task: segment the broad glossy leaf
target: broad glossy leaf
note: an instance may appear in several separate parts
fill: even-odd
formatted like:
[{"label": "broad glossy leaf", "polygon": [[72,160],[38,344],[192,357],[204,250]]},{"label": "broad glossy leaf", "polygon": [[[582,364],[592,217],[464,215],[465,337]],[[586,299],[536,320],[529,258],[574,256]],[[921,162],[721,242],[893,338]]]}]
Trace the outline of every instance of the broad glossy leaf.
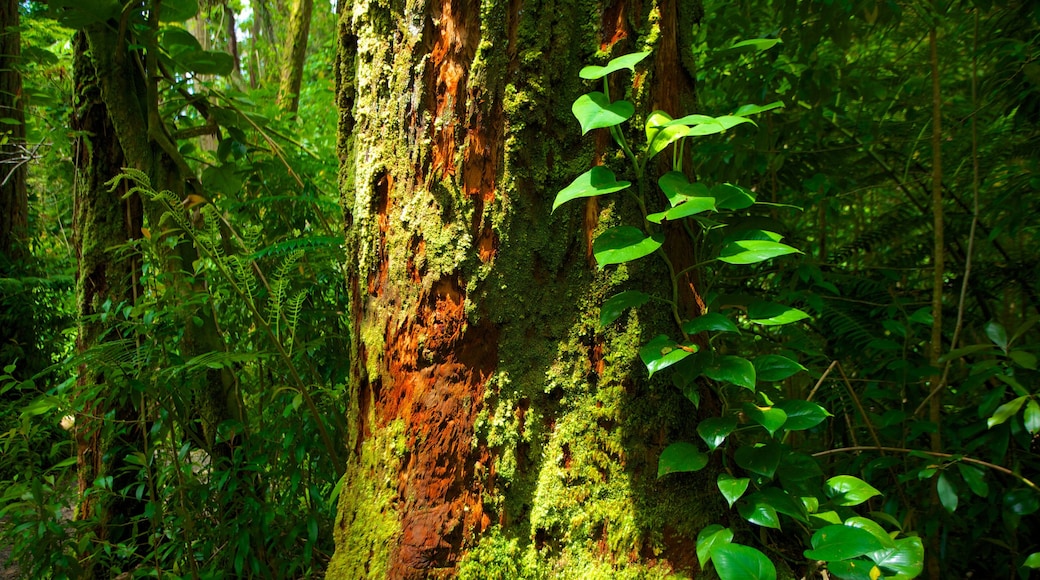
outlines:
[{"label": "broad glossy leaf", "polygon": [[687,442],[677,442],[669,445],[661,454],[659,459],[658,478],[670,473],[687,472],[694,472],[704,468],[708,462],[708,455],[700,451],[694,444]]},{"label": "broad glossy leaf", "polygon": [[1022,566],[1029,568],[1036,569],[1040,568],[1040,552],[1034,552],[1027,557]]},{"label": "broad glossy leaf", "polygon": [[1033,513],[1040,509],[1040,498],[1036,492],[1030,489],[1024,488],[1020,488],[1011,491],[1005,494],[1003,503],[1005,509],[1017,516],[1025,516]]},{"label": "broad glossy leaf", "polygon": [[768,354],[757,357],[753,360],[753,364],[756,370],[758,380],[769,382],[780,381],[788,378],[799,372],[808,370],[803,366],[784,356],[772,354]]},{"label": "broad glossy leaf", "polygon": [[710,121],[693,125],[686,129],[682,135],[682,136],[687,137],[706,136],[723,132],[727,129],[723,124],[713,117]]},{"label": "broad glossy leaf", "polygon": [[828,496],[834,504],[841,506],[856,506],[875,496],[880,495],[879,491],[864,481],[856,477],[847,475],[841,475],[830,478],[826,483],[826,491]]},{"label": "broad glossy leaf", "polygon": [[793,497],[780,488],[770,486],[764,488],[760,491],[748,497],[748,501],[757,501],[766,503],[779,513],[786,515],[801,522],[808,523],[808,512],[800,499]]},{"label": "broad glossy leaf", "polygon": [[635,65],[647,57],[652,52],[646,51],[619,56],[613,59],[604,66],[591,65],[583,67],[579,72],[579,77],[583,79],[592,80],[598,79],[610,73],[625,69],[634,70]]},{"label": "broad glossy leaf", "polygon": [[1008,339],[1006,330],[1002,325],[996,322],[989,322],[984,329],[985,332],[992,342],[1006,352],[1008,347]]},{"label": "broad glossy leaf", "polygon": [[886,548],[892,548],[896,547],[896,542],[884,529],[881,525],[871,519],[859,516],[855,516],[847,519],[844,523],[844,525],[862,529],[870,533]]},{"label": "broad glossy leaf", "polygon": [[776,408],[783,410],[787,415],[787,420],[783,427],[789,431],[795,431],[808,429],[814,427],[824,421],[827,417],[832,416],[823,407],[815,403],[799,399],[788,399],[776,405]]},{"label": "broad glossy leaf", "polygon": [[1027,396],[1021,396],[1013,400],[998,407],[991,417],[987,419],[987,424],[989,428],[1004,423],[1018,412],[1023,405],[1030,398]]},{"label": "broad glossy leaf", "polygon": [[697,431],[700,436],[706,443],[710,451],[715,450],[726,438],[731,433],[736,429],[737,425],[736,417],[728,416],[726,417],[712,417],[701,421],[697,427]]},{"label": "broad glossy leaf", "polygon": [[836,560],[846,560],[884,549],[884,545],[868,531],[854,527],[842,525],[830,525],[816,531],[810,540],[813,549],[803,552],[806,557],[815,560],[829,561]]},{"label": "broad glossy leaf", "polygon": [[739,186],[727,183],[714,185],[710,190],[710,195],[716,199],[716,205],[718,209],[738,210],[745,209],[755,203],[755,195],[751,191]]},{"label": "broad glossy leaf", "polygon": [[1025,427],[1030,434],[1036,435],[1040,430],[1040,406],[1035,399],[1030,399],[1026,406],[1023,418]]},{"label": "broad glossy leaf", "polygon": [[776,580],[776,569],[772,562],[762,553],[754,548],[738,544],[729,543],[713,549],[711,556],[716,570],[721,580]]},{"label": "broad glossy leaf", "polygon": [[631,226],[618,226],[607,230],[600,234],[593,242],[593,254],[600,268],[613,264],[618,264],[647,256],[660,248],[663,242],[663,237],[660,233],[653,236],[647,236],[638,228]]},{"label": "broad glossy leaf", "polygon": [[727,500],[730,508],[747,490],[750,482],[750,478],[736,478],[726,473],[721,473],[717,479],[717,485],[724,498]]},{"label": "broad glossy leaf", "polygon": [[896,575],[886,577],[898,580],[907,580],[918,577],[923,570],[924,554],[923,543],[919,537],[908,537],[895,540],[895,547],[874,551],[865,555],[880,567],[896,573]]},{"label": "broad glossy leaf", "polygon": [[604,128],[618,125],[632,117],[635,110],[634,106],[630,101],[620,100],[611,102],[605,93],[596,91],[578,97],[572,105],[572,113],[581,125],[583,135],[589,131],[598,128]]},{"label": "broad glossy leaf", "polygon": [[823,483],[823,473],[816,459],[806,454],[797,452],[783,454],[782,462],[777,469],[777,476],[784,490],[793,495],[805,497],[817,494]]},{"label": "broad glossy leaf", "polygon": [[757,114],[779,108],[783,108],[784,104],[780,101],[776,101],[765,105],[758,105],[748,104],[740,107],[732,114],[735,116],[744,116]]},{"label": "broad glossy leaf", "polygon": [[579,198],[597,196],[623,190],[632,184],[627,181],[617,181],[614,173],[608,168],[601,166],[595,166],[578,177],[565,188],[558,193],[554,201],[552,212],[564,203]]},{"label": "broad glossy leaf", "polygon": [[745,265],[754,264],[777,257],[801,252],[793,247],[779,242],[764,240],[740,240],[729,243],[720,250],[719,260],[733,265]]},{"label": "broad glossy leaf", "polygon": [[726,382],[755,391],[756,375],[754,367],[750,361],[741,357],[730,355],[716,357],[714,363],[705,369],[705,375],[714,380],[722,382]]},{"label": "broad glossy leaf", "polygon": [[673,208],[689,198],[696,198],[711,197],[708,189],[702,182],[690,182],[684,173],[674,171],[670,171],[661,176],[658,181],[659,186]]},{"label": "broad glossy leaf", "polygon": [[697,351],[698,347],[692,344],[686,345],[681,345],[668,337],[667,335],[662,334],[657,336],[645,345],[639,349],[639,355],[647,368],[650,376],[682,360]]},{"label": "broad glossy leaf", "polygon": [[673,119],[664,111],[657,110],[651,113],[647,120],[645,130],[647,139],[646,160],[651,159],[675,141],[683,137],[687,129],[684,125],[668,125]]},{"label": "broad glossy leaf", "polygon": [[650,295],[643,292],[632,290],[628,290],[615,295],[605,301],[601,307],[600,321],[601,327],[605,327],[617,319],[629,308],[637,308],[647,303],[651,299]]},{"label": "broad glossy leaf", "polygon": [[707,211],[716,211],[715,199],[710,197],[691,197],[685,199],[682,203],[665,211],[648,215],[646,219],[653,223],[660,223],[665,220],[674,221],[680,220]]},{"label": "broad glossy leaf", "polygon": [[827,564],[827,571],[830,573],[830,577],[840,578],[842,580],[879,580],[884,577],[883,573],[875,563],[863,558],[833,561]]},{"label": "broad glossy leaf", "polygon": [[230,54],[220,51],[193,50],[178,54],[173,60],[187,71],[203,75],[212,75],[225,76],[230,74],[234,68],[234,60]]},{"label": "broad glossy leaf", "polygon": [[49,14],[56,19],[64,26],[75,29],[79,29],[97,22],[103,22],[110,19],[118,19],[121,12],[121,3],[114,0],[50,0],[47,4]]},{"label": "broad glossy leaf", "polygon": [[1037,360],[1036,356],[1029,352],[1018,350],[1014,350],[1007,354],[1018,366],[1031,370],[1037,370]]},{"label": "broad glossy leaf", "polygon": [[782,449],[780,445],[770,440],[769,442],[742,446],[734,453],[734,459],[738,466],[750,472],[769,478],[773,476],[780,462]]},{"label": "broad glossy leaf", "polygon": [[787,415],[783,410],[772,407],[760,407],[751,403],[747,402],[743,404],[743,412],[753,421],[762,426],[772,435],[783,426],[787,419]]},{"label": "broad glossy leaf", "polygon": [[766,326],[774,326],[788,324],[809,318],[809,315],[803,311],[796,308],[769,302],[756,302],[748,306],[748,316],[751,322]]},{"label": "broad glossy leaf", "polygon": [[781,529],[779,517],[775,508],[761,498],[756,494],[746,497],[746,500],[738,505],[738,512],[745,520],[756,525],[776,529]]},{"label": "broad glossy leaf", "polygon": [[734,322],[724,315],[720,313],[706,313],[691,320],[683,322],[683,330],[688,334],[695,334],[706,331],[725,332],[731,332],[739,334],[739,330]]},{"label": "broad glossy leaf", "polygon": [[728,50],[750,47],[754,48],[757,51],[763,51],[773,47],[777,44],[781,43],[781,39],[758,38],[760,39],[750,39],[738,42],[731,46]]},{"label": "broad glossy leaf", "polygon": [[717,524],[712,524],[701,530],[697,537],[696,548],[699,564],[702,569],[710,560],[712,550],[720,546],[731,543],[733,536],[733,532],[729,529]]},{"label": "broad glossy leaf", "polygon": [[690,126],[698,124],[711,123],[715,122],[715,117],[699,114],[691,114],[674,120],[669,122],[668,125],[681,125]]},{"label": "broad glossy leaf", "polygon": [[940,473],[937,479],[937,492],[941,503],[948,512],[953,513],[956,509],[958,505],[958,497],[954,487],[947,477],[945,473]]},{"label": "broad glossy leaf", "polygon": [[182,22],[194,17],[199,10],[199,5],[197,0],[163,0],[159,14],[160,21],[165,22]]},{"label": "broad glossy leaf", "polygon": [[192,33],[182,28],[173,26],[164,27],[160,33],[161,43],[163,48],[172,55],[176,55],[182,52],[196,50],[202,50],[202,46]]},{"label": "broad glossy leaf", "polygon": [[958,470],[972,492],[977,495],[984,498],[988,496],[989,488],[984,478],[986,473],[979,468],[963,463],[957,463]]}]

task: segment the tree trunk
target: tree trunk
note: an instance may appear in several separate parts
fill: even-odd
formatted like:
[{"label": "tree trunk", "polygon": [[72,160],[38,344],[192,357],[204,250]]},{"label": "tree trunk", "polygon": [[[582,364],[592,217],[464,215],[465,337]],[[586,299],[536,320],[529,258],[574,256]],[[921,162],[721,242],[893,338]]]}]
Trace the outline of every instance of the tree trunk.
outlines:
[{"label": "tree trunk", "polygon": [[284,53],[287,57],[283,62],[278,97],[278,101],[280,108],[291,116],[295,116],[299,107],[299,95],[302,85],[303,71],[306,58],[307,43],[313,9],[313,0],[296,0],[293,5],[289,26],[286,36],[286,43]]},{"label": "tree trunk", "polygon": [[[634,212],[622,198],[549,212],[555,193],[601,158],[621,170],[605,134],[583,139],[569,106],[578,95],[601,87],[578,79],[580,66],[636,50],[655,50],[635,76],[633,98],[644,113],[659,107],[680,115],[691,112],[692,81],[679,50],[701,14],[699,5],[671,0],[634,5],[583,0],[543,3],[514,0],[432,0],[410,5],[358,1],[342,13],[340,33],[339,79],[341,188],[348,234],[349,280],[354,337],[351,456],[339,502],[335,553],[326,578],[425,578],[456,574],[463,578],[613,578],[620,572],[656,578],[672,570],[696,572],[695,533],[723,511],[709,473],[656,479],[659,452],[672,440],[695,438],[696,410],[670,385],[648,379],[635,351],[671,313],[647,308],[604,330],[598,326],[599,304],[621,288],[667,286],[664,269],[651,259],[598,273],[590,263],[593,232]],[[687,308],[697,310],[696,287],[686,292]],[[631,77],[625,74],[611,90],[622,95]],[[638,121],[628,135],[640,135]]]},{"label": "tree trunk", "polygon": [[24,256],[24,243],[26,238],[28,210],[26,184],[27,151],[25,147],[25,132],[21,74],[17,68],[20,58],[20,42],[18,2],[14,0],[0,0],[0,118],[5,120],[0,131],[0,266],[8,260],[17,261]]}]

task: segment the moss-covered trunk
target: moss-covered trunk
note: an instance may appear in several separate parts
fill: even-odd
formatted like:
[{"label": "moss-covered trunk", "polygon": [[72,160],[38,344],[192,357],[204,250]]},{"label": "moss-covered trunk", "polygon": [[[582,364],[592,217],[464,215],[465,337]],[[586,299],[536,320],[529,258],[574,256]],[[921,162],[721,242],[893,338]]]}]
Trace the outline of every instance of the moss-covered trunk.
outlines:
[{"label": "moss-covered trunk", "polygon": [[20,71],[20,40],[18,2],[14,0],[0,0],[0,119],[4,120],[0,134],[0,272],[6,273],[8,261],[16,261],[24,255],[28,210],[26,184],[26,172],[28,152],[25,148],[24,112],[22,98],[22,81]]},{"label": "moss-covered trunk", "polygon": [[425,2],[354,2],[342,14],[340,31],[341,189],[347,225],[354,332],[351,458],[340,497],[335,552],[327,578],[520,577],[585,578],[658,577],[695,571],[695,532],[719,511],[711,476],[656,479],[657,459],[666,442],[692,435],[695,409],[672,387],[649,380],[635,353],[656,320],[669,315],[647,308],[604,331],[598,327],[599,303],[618,289],[662,279],[652,259],[599,273],[592,264],[590,242],[595,231],[633,211],[623,203],[590,201],[549,215],[554,194],[595,162],[606,161],[623,170],[601,134],[583,139],[569,108],[576,95],[594,89],[576,75],[581,66],[634,50],[654,49],[654,56],[636,73],[634,98],[644,113],[652,108],[689,111],[693,86],[679,50],[699,15],[699,4],[671,0],[630,4],[592,1],[432,0]]},{"label": "moss-covered trunk", "polygon": [[295,0],[292,5],[291,15],[286,36],[278,95],[278,102],[281,109],[291,115],[295,115],[299,108],[299,95],[301,88],[313,7],[313,0]]}]

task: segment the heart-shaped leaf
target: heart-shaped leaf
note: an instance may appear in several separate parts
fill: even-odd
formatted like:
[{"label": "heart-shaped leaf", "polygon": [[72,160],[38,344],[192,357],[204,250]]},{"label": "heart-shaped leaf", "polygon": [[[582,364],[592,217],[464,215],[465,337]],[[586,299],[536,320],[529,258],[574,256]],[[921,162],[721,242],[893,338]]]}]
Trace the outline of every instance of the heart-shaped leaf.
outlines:
[{"label": "heart-shaped leaf", "polygon": [[160,21],[167,22],[182,22],[194,17],[199,10],[199,5],[197,0],[163,0],[159,15]]},{"label": "heart-shaped leaf", "polygon": [[781,409],[787,414],[787,420],[783,427],[788,431],[795,431],[809,429],[823,422],[827,417],[832,416],[823,407],[813,402],[797,399],[788,399],[776,405],[776,408]]},{"label": "heart-shaped leaf", "polygon": [[749,522],[759,526],[777,529],[781,529],[779,517],[776,510],[771,505],[756,494],[752,494],[743,502],[738,505],[738,512],[743,518]]},{"label": "heart-shaped leaf", "polygon": [[632,117],[635,110],[634,106],[630,101],[620,100],[611,102],[603,92],[591,92],[576,99],[572,106],[572,113],[581,125],[583,135],[593,129],[615,126]]},{"label": "heart-shaped leaf", "polygon": [[857,477],[846,475],[831,477],[826,483],[826,491],[828,496],[835,505],[842,506],[856,506],[875,496],[880,495],[879,491]]},{"label": "heart-shaped leaf", "polygon": [[729,528],[725,528],[717,524],[712,524],[701,530],[697,537],[696,548],[699,564],[702,569],[710,560],[712,551],[716,548],[723,545],[728,544],[732,541],[733,533]]},{"label": "heart-shaped leaf", "polygon": [[579,72],[579,77],[583,79],[592,80],[598,79],[610,73],[625,69],[634,70],[635,65],[647,57],[651,51],[646,51],[619,56],[613,59],[604,66],[591,65],[583,67]]},{"label": "heart-shaped leaf", "polygon": [[808,370],[805,367],[794,361],[781,355],[768,354],[757,357],[753,360],[753,364],[756,370],[758,380],[762,381],[771,382],[783,380],[799,372]]},{"label": "heart-shaped leaf", "polygon": [[710,190],[710,195],[716,199],[716,208],[736,211],[749,207],[755,203],[755,196],[751,191],[739,186],[727,183],[713,186]]},{"label": "heart-shaped leaf", "polygon": [[690,182],[684,173],[674,171],[670,171],[661,176],[658,181],[658,185],[664,193],[671,206],[674,207],[690,198],[695,198],[712,197],[708,189],[702,182]]},{"label": "heart-shaped leaf", "polygon": [[740,333],[734,322],[724,315],[716,312],[717,313],[706,313],[693,319],[683,323],[683,331],[691,335],[706,331],[727,332]]},{"label": "heart-shaped leaf", "polygon": [[736,501],[745,493],[748,488],[750,482],[750,478],[736,478],[726,473],[721,473],[717,479],[717,486],[731,508]]},{"label": "heart-shaped leaf", "polygon": [[823,472],[815,459],[805,453],[791,452],[783,455],[783,460],[777,470],[777,476],[784,490],[794,495],[801,497],[813,496],[817,493],[823,482]]},{"label": "heart-shaped leaf", "polygon": [[668,446],[662,453],[659,459],[658,478],[670,473],[687,472],[694,472],[704,468],[708,462],[708,455],[700,451],[694,444],[686,442],[676,442]]},{"label": "heart-shaped leaf", "polygon": [[693,344],[681,345],[662,333],[640,348],[639,353],[641,359],[647,367],[650,376],[684,359],[697,351],[699,347]]},{"label": "heart-shaped leaf", "polygon": [[743,404],[743,412],[753,421],[762,426],[772,435],[783,426],[787,419],[787,415],[783,410],[772,407],[760,407],[751,403],[747,402]]},{"label": "heart-shaped leaf", "polygon": [[739,240],[730,243],[723,247],[720,252],[719,260],[730,264],[741,265],[755,264],[766,260],[785,255],[802,252],[790,246],[779,242],[764,240]]},{"label": "heart-shaped leaf", "polygon": [[734,459],[738,466],[748,471],[771,479],[780,463],[782,447],[774,441],[769,442],[743,446],[738,449],[734,455]]},{"label": "heart-shaped leaf", "polygon": [[885,549],[884,545],[869,532],[859,528],[842,525],[830,525],[816,531],[810,540],[813,549],[804,551],[804,555],[809,559],[826,561],[851,559],[872,552]]},{"label": "heart-shaped leaf", "polygon": [[895,540],[895,547],[874,551],[866,554],[877,566],[891,572],[895,572],[895,578],[899,580],[915,578],[919,576],[923,570],[924,556],[923,543],[919,537],[907,537]]},{"label": "heart-shaped leaf", "polygon": [[601,327],[605,327],[621,316],[623,312],[629,308],[637,308],[647,303],[651,299],[650,295],[639,291],[629,290],[620,293],[606,300],[601,307],[600,323]]},{"label": "heart-shaped leaf", "polygon": [[652,236],[647,236],[638,228],[631,226],[618,226],[607,230],[599,235],[593,242],[593,254],[598,264],[601,269],[607,265],[621,263],[645,257],[660,248],[663,242],[663,236],[659,234]]},{"label": "heart-shaped leaf", "polygon": [[763,553],[754,548],[738,544],[729,543],[713,549],[711,556],[717,573],[721,580],[776,580],[777,576],[775,566]]},{"label": "heart-shaped leaf", "polygon": [[651,113],[647,120],[645,130],[647,139],[646,156],[647,160],[651,159],[675,141],[683,137],[687,129],[684,125],[669,125],[673,120],[666,112],[657,110]]},{"label": "heart-shaped leaf", "polygon": [[876,522],[868,518],[858,516],[854,516],[847,519],[844,523],[844,525],[862,529],[870,533],[886,548],[892,548],[896,547],[896,541]]},{"label": "heart-shaped leaf", "polygon": [[736,418],[732,416],[726,417],[712,417],[704,420],[699,423],[697,428],[697,432],[706,443],[709,449],[713,451],[724,441],[726,437],[736,429],[737,423]]},{"label": "heart-shaped leaf", "polygon": [[749,502],[758,502],[768,504],[777,512],[788,516],[804,523],[808,523],[808,512],[800,499],[793,497],[782,489],[770,486],[766,487],[747,498]]},{"label": "heart-shaped leaf", "polygon": [[788,324],[809,318],[808,314],[796,308],[786,306],[779,304],[768,302],[756,302],[748,306],[748,316],[751,322],[766,326],[772,326]]},{"label": "heart-shaped leaf", "polygon": [[706,368],[704,372],[706,376],[717,381],[729,383],[755,391],[756,375],[754,367],[750,361],[741,357],[730,355],[717,357],[712,365]]},{"label": "heart-shaped leaf", "polygon": [[608,168],[601,166],[595,166],[578,177],[565,188],[558,193],[554,201],[552,211],[567,201],[579,198],[597,196],[623,190],[632,184],[627,181],[617,181],[613,172]]},{"label": "heart-shaped leaf", "polygon": [[225,76],[230,74],[234,68],[234,59],[230,54],[220,51],[192,50],[178,54],[173,60],[186,71],[202,75],[212,75]]}]

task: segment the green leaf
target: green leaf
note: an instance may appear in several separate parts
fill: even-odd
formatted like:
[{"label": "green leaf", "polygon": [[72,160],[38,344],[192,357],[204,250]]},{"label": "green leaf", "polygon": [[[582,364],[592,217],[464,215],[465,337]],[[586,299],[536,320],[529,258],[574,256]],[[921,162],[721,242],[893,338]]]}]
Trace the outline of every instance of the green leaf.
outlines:
[{"label": "green leaf", "polygon": [[826,483],[826,491],[828,496],[835,505],[842,506],[856,506],[875,496],[880,495],[879,491],[857,477],[846,475],[831,477]]},{"label": "green leaf", "polygon": [[715,199],[710,197],[691,197],[685,199],[682,203],[665,211],[648,215],[646,219],[653,223],[660,223],[665,220],[674,221],[680,220],[707,211],[715,211]]},{"label": "green leaf", "polygon": [[752,494],[745,502],[741,502],[738,506],[738,512],[745,520],[758,526],[776,529],[781,529],[779,517],[776,510],[771,505],[756,494]]},{"label": "green leaf", "polygon": [[691,335],[706,331],[727,332],[739,333],[739,329],[734,322],[724,315],[720,313],[706,313],[691,320],[684,322],[682,328],[687,334]]},{"label": "green leaf", "polygon": [[987,354],[996,354],[997,352],[992,345],[977,344],[963,347],[953,350],[939,358],[939,362],[942,363],[960,358],[967,355],[985,351],[993,351]]},{"label": "green leaf", "polygon": [[780,445],[772,441],[768,442],[742,446],[735,452],[734,459],[738,466],[750,472],[769,478],[773,476],[780,462],[782,449]]},{"label": "green leaf", "polygon": [[732,541],[733,533],[729,528],[725,528],[717,524],[712,524],[701,530],[696,541],[696,548],[699,564],[702,569],[711,560],[711,552],[717,547],[728,544]]},{"label": "green leaf", "polygon": [[1025,427],[1030,434],[1035,435],[1040,431],[1040,406],[1035,399],[1030,399],[1026,407],[1023,418]]},{"label": "green leaf", "polygon": [[747,104],[740,107],[733,113],[733,116],[744,116],[757,114],[779,108],[783,108],[784,104],[780,101],[776,101],[765,105],[759,105]]},{"label": "green leaf", "polygon": [[571,182],[568,186],[559,192],[555,198],[552,210],[554,212],[559,206],[568,201],[579,198],[597,196],[607,194],[625,189],[632,184],[627,181],[617,181],[613,172],[608,168],[601,166],[594,166]]},{"label": "green leaf", "polygon": [[894,578],[901,580],[914,578],[920,575],[923,570],[924,552],[923,543],[919,537],[907,537],[895,540],[895,547],[874,551],[866,554],[876,565],[888,571],[895,572]]},{"label": "green leaf", "polygon": [[637,308],[647,303],[651,299],[650,295],[639,291],[629,290],[615,295],[604,302],[601,308],[600,321],[601,327],[605,327],[621,316],[626,309],[631,308]]},{"label": "green leaf", "polygon": [[823,473],[816,459],[804,453],[792,452],[783,455],[782,462],[777,470],[777,476],[784,490],[794,495],[803,497],[815,495],[823,484]]},{"label": "green leaf", "polygon": [[646,160],[651,159],[675,141],[683,137],[687,127],[680,125],[669,125],[672,119],[665,111],[654,110],[647,119],[645,129],[647,141],[646,152]]},{"label": "green leaf", "polygon": [[755,195],[751,191],[739,186],[727,183],[714,185],[710,190],[710,195],[716,199],[716,208],[736,211],[749,207],[755,203]]},{"label": "green leaf", "polygon": [[1021,396],[1013,400],[998,407],[991,417],[987,419],[987,424],[989,428],[1003,423],[1015,415],[1022,406],[1029,398],[1028,396]]},{"label": "green leaf", "polygon": [[781,43],[781,39],[772,39],[763,38],[759,39],[750,39],[738,42],[731,46],[728,50],[738,49],[740,48],[751,47],[760,52],[771,48],[777,44]]},{"label": "green leaf", "polygon": [[937,479],[937,492],[941,503],[948,512],[953,513],[956,509],[958,505],[958,497],[956,491],[944,473],[940,473]]},{"label": "green leaf", "polygon": [[736,478],[726,473],[721,473],[717,479],[717,485],[724,498],[727,500],[730,508],[747,490],[750,482],[750,478]]},{"label": "green leaf", "polygon": [[225,76],[230,74],[234,68],[234,59],[229,53],[219,51],[193,50],[181,53],[173,60],[187,71],[202,75],[212,75]]},{"label": "green leaf", "polygon": [[830,525],[817,530],[811,538],[813,549],[804,551],[804,555],[809,559],[826,561],[851,559],[872,552],[885,549],[884,545],[868,531],[859,528],[842,525]]},{"label": "green leaf", "polygon": [[996,322],[989,322],[984,329],[985,333],[990,340],[1004,351],[1007,352],[1008,346],[1008,338],[1005,328],[1000,324]]},{"label": "green leaf", "polygon": [[579,77],[583,79],[592,80],[598,79],[609,74],[623,69],[634,70],[635,65],[647,57],[651,52],[646,50],[645,52],[633,53],[617,57],[608,62],[605,66],[590,65],[582,68],[579,72]]},{"label": "green leaf", "polygon": [[607,230],[600,234],[593,242],[593,253],[600,269],[607,265],[618,264],[644,257],[659,249],[663,242],[663,237],[660,233],[653,236],[647,236],[639,228],[631,226],[618,226]]},{"label": "green leaf", "polygon": [[685,174],[675,171],[670,171],[661,176],[658,181],[659,186],[669,201],[671,207],[674,207],[687,200],[691,199],[711,197],[708,189],[703,183],[699,182],[691,183],[688,179]]},{"label": "green leaf", "polygon": [[813,402],[797,399],[788,399],[776,405],[775,407],[784,411],[787,415],[787,420],[783,427],[788,431],[795,431],[808,429],[814,427],[824,421],[827,417],[832,416],[823,407]]},{"label": "green leaf", "polygon": [[757,357],[753,360],[753,364],[756,370],[758,380],[768,382],[780,381],[788,378],[799,372],[808,370],[803,366],[784,356],[772,354],[768,354]]},{"label": "green leaf", "polygon": [[983,498],[988,497],[989,490],[988,485],[984,479],[985,472],[979,468],[963,463],[957,463],[958,470],[972,492]]},{"label": "green leaf", "polygon": [[761,425],[772,435],[783,426],[787,419],[786,413],[781,409],[770,407],[760,407],[749,402],[743,403],[743,411],[753,421]]},{"label": "green leaf", "polygon": [[1035,552],[1030,554],[1023,563],[1022,566],[1033,569],[1040,569],[1040,552]]},{"label": "green leaf", "polygon": [[708,462],[708,455],[700,451],[694,444],[687,442],[677,442],[669,445],[661,454],[659,459],[658,474],[659,478],[670,473],[687,472],[694,472],[704,468]]},{"label": "green leaf", "polygon": [[713,549],[711,555],[717,573],[721,580],[776,580],[776,569],[772,562],[757,549],[739,544],[728,543]]},{"label": "green leaf", "polygon": [[41,415],[52,411],[60,406],[61,402],[56,396],[43,396],[33,401],[21,409],[21,417],[29,417]]},{"label": "green leaf", "polygon": [[160,34],[161,44],[171,56],[188,51],[198,51],[202,50],[202,46],[193,34],[182,28],[174,26],[162,28]]},{"label": "green leaf", "polygon": [[1011,491],[1005,494],[1003,503],[1006,510],[1017,516],[1025,516],[1033,513],[1040,509],[1040,498],[1036,492],[1030,489],[1020,488]]},{"label": "green leaf", "polygon": [[730,416],[726,417],[712,417],[701,421],[697,427],[697,431],[700,436],[706,443],[709,450],[714,451],[726,438],[731,433],[736,429],[737,421],[735,417]]},{"label": "green leaf", "polygon": [[771,506],[777,512],[788,516],[804,523],[808,523],[808,512],[800,499],[793,497],[782,489],[770,486],[763,489],[747,498],[750,503],[752,501],[765,503]]},{"label": "green leaf", "polygon": [[159,19],[163,22],[182,22],[194,17],[199,10],[199,6],[197,0],[163,0],[159,14]]},{"label": "green leaf", "polygon": [[1030,392],[1014,377],[1006,374],[997,374],[995,378],[1008,385],[1020,396],[1030,396]]},{"label": "green leaf", "polygon": [[854,516],[847,519],[844,523],[844,525],[862,529],[870,533],[886,548],[892,548],[896,547],[896,543],[893,539],[884,529],[880,524],[871,519],[859,516]]},{"label": "green leaf", "polygon": [[741,265],[755,264],[766,260],[785,255],[802,252],[790,246],[779,242],[763,240],[741,240],[732,242],[721,249],[719,260],[730,264]]},{"label": "green leaf", "polygon": [[1029,352],[1018,350],[1014,350],[1007,355],[1019,366],[1031,370],[1037,370],[1037,357]]},{"label": "green leaf", "polygon": [[842,580],[878,580],[883,577],[882,571],[871,561],[861,558],[835,561],[827,563],[827,569],[831,577],[839,578]]},{"label": "green leaf", "polygon": [[796,308],[786,306],[779,304],[768,302],[757,302],[752,304],[748,308],[748,317],[751,322],[765,326],[775,326],[787,324],[809,318],[808,314]]},{"label": "green leaf", "polygon": [[754,391],[756,382],[756,373],[753,364],[745,358],[731,355],[717,357],[712,365],[705,369],[704,374],[713,380],[721,382],[727,382]]},{"label": "green leaf", "polygon": [[627,100],[610,101],[607,95],[599,91],[586,94],[577,98],[572,105],[572,113],[581,125],[583,135],[589,131],[598,128],[603,128],[615,126],[631,118],[635,110],[634,105]]},{"label": "green leaf", "polygon": [[666,335],[662,334],[657,336],[645,345],[639,349],[639,356],[647,368],[650,376],[680,361],[696,352],[699,347],[693,344],[681,345],[671,339]]}]

